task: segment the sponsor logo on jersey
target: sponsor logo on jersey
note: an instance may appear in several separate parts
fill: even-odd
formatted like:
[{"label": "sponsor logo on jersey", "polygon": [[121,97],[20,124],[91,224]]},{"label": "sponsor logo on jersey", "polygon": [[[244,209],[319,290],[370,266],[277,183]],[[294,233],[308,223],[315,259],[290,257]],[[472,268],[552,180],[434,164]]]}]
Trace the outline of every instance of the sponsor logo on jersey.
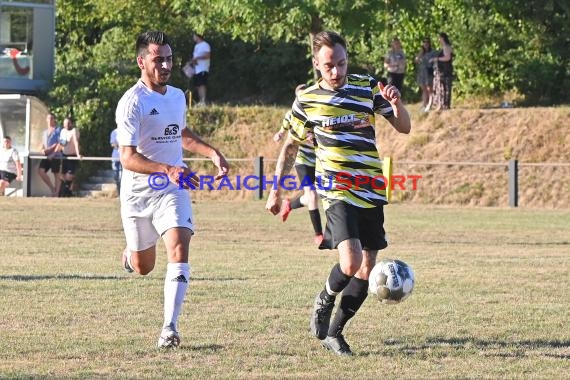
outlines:
[{"label": "sponsor logo on jersey", "polygon": [[150,113],[150,115],[157,115],[160,113],[155,109],[157,108],[153,108]]},{"label": "sponsor logo on jersey", "polygon": [[168,136],[177,135],[180,128],[177,124],[171,124],[167,126],[164,131],[164,136]]},{"label": "sponsor logo on jersey", "polygon": [[352,128],[354,129],[367,127],[371,125],[367,116],[363,119],[359,118],[354,114],[349,114],[336,117],[332,117],[321,121],[321,125],[324,129],[331,130],[339,129],[344,128]]}]

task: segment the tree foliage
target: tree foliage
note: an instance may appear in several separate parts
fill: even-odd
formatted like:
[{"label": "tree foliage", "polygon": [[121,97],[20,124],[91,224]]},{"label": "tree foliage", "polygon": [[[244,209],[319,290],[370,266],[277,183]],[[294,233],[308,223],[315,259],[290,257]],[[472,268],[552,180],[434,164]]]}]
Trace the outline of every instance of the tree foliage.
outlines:
[{"label": "tree foliage", "polygon": [[86,145],[85,153],[91,155],[108,155],[107,137],[114,125],[114,110],[121,95],[140,76],[135,61],[134,42],[137,34],[147,29],[162,29],[171,36],[176,65],[172,83],[185,89],[189,85],[178,69],[191,53],[193,45],[191,37],[193,30],[205,35],[213,50],[209,97],[215,102],[244,103],[290,103],[295,84],[311,80],[310,35],[324,29],[336,30],[345,36],[349,44],[351,71],[366,72],[378,76],[384,75],[382,62],[392,36],[399,36],[408,57],[405,98],[409,100],[417,99],[418,93],[412,61],[424,36],[430,36],[435,43],[439,31],[448,33],[453,43],[455,55],[455,96],[467,98],[474,96],[498,96],[507,92],[517,92],[530,104],[556,104],[570,101],[570,37],[569,6],[567,0],[424,0],[352,0],[124,0],[120,2],[103,0],[57,0],[56,78],[48,99],[58,114],[73,113],[82,129],[83,140],[98,143]]}]

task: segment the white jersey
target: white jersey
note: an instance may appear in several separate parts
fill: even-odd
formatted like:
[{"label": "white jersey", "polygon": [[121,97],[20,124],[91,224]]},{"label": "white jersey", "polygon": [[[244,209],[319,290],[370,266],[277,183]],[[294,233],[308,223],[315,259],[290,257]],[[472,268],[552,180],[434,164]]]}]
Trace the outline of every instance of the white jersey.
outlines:
[{"label": "white jersey", "polygon": [[[183,163],[182,140],[182,131],[186,126],[186,102],[184,94],[180,89],[168,85],[165,95],[148,89],[140,79],[136,84],[127,91],[120,100],[116,110],[117,140],[120,146],[136,146],[137,152],[153,161],[164,163],[173,166],[187,166]],[[178,184],[170,183],[165,189],[159,189],[160,185],[167,182],[165,177],[150,179],[148,174],[137,173],[124,168],[121,183],[121,197],[126,196],[150,197],[178,189]]]}]

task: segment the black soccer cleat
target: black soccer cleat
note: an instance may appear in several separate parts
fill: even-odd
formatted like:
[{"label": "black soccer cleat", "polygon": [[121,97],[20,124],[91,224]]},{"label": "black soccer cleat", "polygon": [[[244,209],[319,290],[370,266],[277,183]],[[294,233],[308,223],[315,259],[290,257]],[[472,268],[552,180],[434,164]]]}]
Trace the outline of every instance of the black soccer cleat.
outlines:
[{"label": "black soccer cleat", "polygon": [[327,337],[332,311],[334,307],[334,300],[328,301],[321,298],[319,293],[316,297],[314,303],[313,312],[311,316],[310,323],[310,327],[312,334],[321,340],[325,339]]},{"label": "black soccer cleat", "polygon": [[339,334],[335,337],[328,336],[323,340],[321,342],[322,346],[328,350],[331,351],[340,356],[352,356],[353,354],[348,344],[344,338],[343,334]]}]

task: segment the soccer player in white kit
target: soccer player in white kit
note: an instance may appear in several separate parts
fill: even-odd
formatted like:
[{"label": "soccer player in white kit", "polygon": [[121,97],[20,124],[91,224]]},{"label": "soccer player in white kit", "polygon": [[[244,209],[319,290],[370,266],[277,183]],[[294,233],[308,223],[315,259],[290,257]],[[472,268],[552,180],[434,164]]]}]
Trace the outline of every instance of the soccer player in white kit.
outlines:
[{"label": "soccer player in white kit", "polygon": [[171,47],[166,35],[159,31],[149,31],[138,36],[136,44],[138,66],[141,71],[141,79],[122,96],[116,109],[117,139],[120,146],[120,158],[123,169],[120,196],[122,221],[127,244],[122,256],[122,263],[125,270],[145,275],[151,272],[155,265],[157,240],[162,236],[166,248],[168,260],[164,288],[164,323],[158,342],[158,348],[175,348],[181,343],[177,329],[177,322],[190,279],[189,246],[193,230],[193,218],[189,192],[183,189],[188,183],[197,184],[197,176],[183,163],[183,149],[209,157],[218,169],[217,179],[227,175],[229,167],[225,158],[218,150],[203,141],[186,127],[186,103],[184,93],[180,89],[167,85],[173,65]]}]

